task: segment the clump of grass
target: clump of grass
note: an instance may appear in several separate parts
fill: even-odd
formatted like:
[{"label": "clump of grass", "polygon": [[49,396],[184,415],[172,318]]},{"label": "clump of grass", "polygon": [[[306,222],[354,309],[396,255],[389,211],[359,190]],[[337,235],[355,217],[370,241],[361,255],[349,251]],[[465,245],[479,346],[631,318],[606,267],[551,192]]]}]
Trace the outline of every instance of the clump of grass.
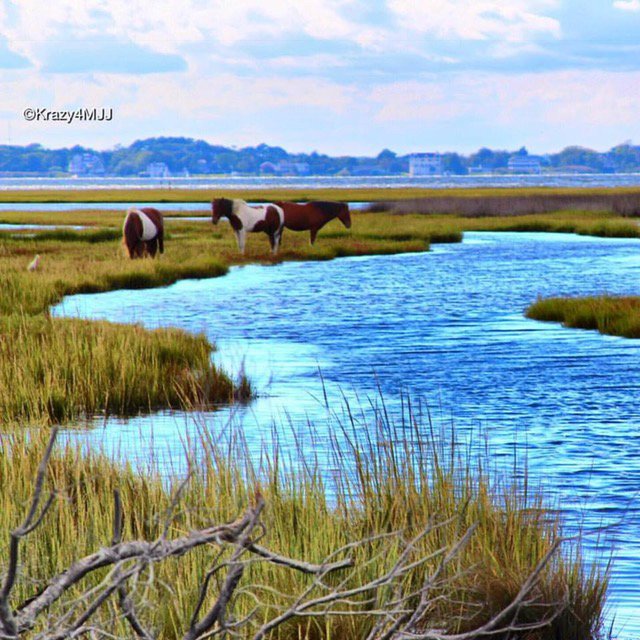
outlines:
[{"label": "clump of grass", "polygon": [[[103,412],[124,415],[166,407],[184,407],[186,403],[196,404],[232,402],[238,393],[230,377],[211,364],[210,357],[212,346],[204,336],[191,335],[178,329],[146,330],[139,326],[77,320],[66,320],[14,315],[0,319],[0,414],[4,424],[15,422],[65,422]],[[251,397],[250,384],[243,382],[243,395]]]},{"label": "clump of grass", "polygon": [[630,338],[640,338],[640,297],[621,297],[604,295],[600,296],[569,298],[552,298],[540,299],[529,307],[525,313],[527,317],[538,320],[562,323],[565,327],[596,330],[600,333]]},{"label": "clump of grass", "polygon": [[100,229],[88,230],[58,229],[32,232],[14,233],[4,238],[16,241],[25,240],[35,242],[86,242],[91,244],[111,241],[120,239],[123,236],[121,230],[109,228],[102,228]]},{"label": "clump of grass", "polygon": [[[488,473],[487,460],[474,458],[454,434],[446,436],[413,416],[410,427],[394,427],[382,412],[366,424],[343,424],[329,440],[330,475],[300,450],[292,458],[276,447],[264,451],[261,467],[254,466],[242,440],[231,432],[225,441],[215,440],[206,428],[190,443],[193,479],[183,492],[176,519],[168,533],[170,538],[206,524],[234,520],[257,489],[266,500],[264,545],[281,554],[317,563],[345,544],[369,538],[370,542],[350,549],[356,568],[343,586],[347,588],[382,576],[398,559],[401,549],[398,536],[376,537],[398,531],[408,540],[431,522],[440,525],[416,544],[415,557],[424,557],[452,544],[473,524],[476,528],[470,542],[446,568],[433,588],[433,606],[423,625],[455,634],[481,624],[511,601],[536,565],[562,536],[562,526],[556,511],[548,509],[540,493],[514,479],[506,481]],[[125,517],[125,540],[157,537],[180,477],[163,477],[153,462],[141,472],[112,464],[98,453],[84,455],[69,445],[50,463],[49,482],[61,497],[50,514],[29,539],[29,549],[23,559],[17,600],[34,594],[47,576],[64,569],[74,558],[91,552],[110,539],[113,525],[109,506],[114,489],[121,491]],[[577,548],[564,545],[556,559],[547,565],[530,600],[518,612],[517,623],[539,621],[559,607],[558,615],[535,635],[536,640],[597,640],[602,629],[607,577],[586,566]],[[178,638],[194,607],[202,580],[217,549],[204,549],[155,568],[155,585],[147,590],[144,615],[162,638]],[[20,433],[0,440],[0,528],[6,532],[20,522],[22,505],[26,505],[44,439],[37,432],[28,437]],[[342,609],[366,615],[328,615],[313,621],[296,618],[273,635],[280,640],[366,637],[376,620],[366,610],[382,606],[397,594],[378,591],[375,602],[353,600]],[[260,602],[256,620],[267,621],[309,584],[308,578],[272,564],[256,562],[247,568],[246,582]],[[429,562],[417,565],[405,577],[406,592],[419,588],[442,559],[437,555]],[[257,605],[247,593],[233,601],[229,614],[239,620]],[[0,557],[6,558],[8,536],[0,536]]]}]

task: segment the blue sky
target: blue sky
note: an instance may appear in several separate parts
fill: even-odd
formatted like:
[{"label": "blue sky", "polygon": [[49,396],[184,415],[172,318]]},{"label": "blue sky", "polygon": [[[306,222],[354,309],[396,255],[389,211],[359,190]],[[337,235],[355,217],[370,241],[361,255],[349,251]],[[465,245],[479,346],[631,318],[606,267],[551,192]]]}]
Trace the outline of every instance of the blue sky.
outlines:
[{"label": "blue sky", "polygon": [[[187,135],[220,144],[242,146],[264,142],[296,151],[317,151],[335,154],[375,154],[385,147],[401,153],[431,150],[469,152],[483,146],[512,149],[525,145],[533,152],[554,151],[574,143],[602,150],[629,139],[640,144],[640,0],[269,0],[82,0],[0,0],[0,143],[62,145],[80,144],[104,148],[154,135]],[[110,123],[25,122],[21,114],[26,107],[60,109],[111,107],[115,115]]]}]

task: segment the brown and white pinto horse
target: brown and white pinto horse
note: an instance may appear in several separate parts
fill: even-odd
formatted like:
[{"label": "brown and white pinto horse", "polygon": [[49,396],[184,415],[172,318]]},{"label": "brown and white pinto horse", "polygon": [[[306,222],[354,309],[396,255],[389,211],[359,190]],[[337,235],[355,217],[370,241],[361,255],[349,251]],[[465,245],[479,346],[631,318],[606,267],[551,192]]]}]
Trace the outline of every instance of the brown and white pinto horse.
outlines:
[{"label": "brown and white pinto horse", "polygon": [[245,201],[238,199],[217,198],[212,201],[212,223],[217,224],[221,217],[227,217],[235,233],[240,252],[244,255],[247,232],[265,232],[269,237],[272,253],[277,254],[284,226],[284,215],[281,207],[272,204],[256,207],[249,206]]},{"label": "brown and white pinto horse", "polygon": [[162,254],[164,249],[163,242],[164,231],[162,214],[154,208],[129,208],[123,226],[123,242],[128,251],[130,258],[139,258],[149,255],[154,258],[158,250]]},{"label": "brown and white pinto horse", "polygon": [[314,244],[317,234],[320,229],[334,218],[338,218],[346,228],[351,228],[351,219],[348,205],[346,203],[319,201],[312,201],[310,202],[301,204],[289,202],[280,202],[276,203],[284,210],[285,227],[295,231],[310,230],[310,244]]}]

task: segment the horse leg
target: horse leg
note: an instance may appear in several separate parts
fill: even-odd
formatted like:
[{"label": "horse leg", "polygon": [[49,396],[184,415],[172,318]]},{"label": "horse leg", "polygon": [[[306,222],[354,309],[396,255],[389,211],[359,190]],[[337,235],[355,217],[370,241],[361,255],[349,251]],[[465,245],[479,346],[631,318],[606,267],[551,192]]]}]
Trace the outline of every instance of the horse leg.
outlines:
[{"label": "horse leg", "polygon": [[163,231],[160,231],[157,237],[158,242],[158,246],[160,254],[164,253],[164,246]]},{"label": "horse leg", "polygon": [[279,244],[280,244],[281,233],[276,231],[272,234],[269,234],[269,238],[271,247],[272,254],[275,255],[278,253]]},{"label": "horse leg", "polygon": [[310,231],[310,244],[313,245],[316,239],[317,234],[319,230],[318,228],[312,228]]},{"label": "horse leg", "polygon": [[238,231],[236,231],[236,235],[238,247],[241,254],[244,255],[245,251],[246,232],[242,229]]},{"label": "horse leg", "polygon": [[151,240],[146,242],[147,251],[150,256],[150,257],[154,258],[157,252],[158,246],[157,238],[155,238]]}]

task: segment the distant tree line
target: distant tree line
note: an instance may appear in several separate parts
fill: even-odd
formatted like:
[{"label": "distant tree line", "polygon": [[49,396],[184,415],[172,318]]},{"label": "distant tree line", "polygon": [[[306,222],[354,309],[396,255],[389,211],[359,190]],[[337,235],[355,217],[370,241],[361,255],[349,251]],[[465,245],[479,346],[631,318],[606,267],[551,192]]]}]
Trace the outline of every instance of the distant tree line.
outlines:
[{"label": "distant tree line", "polygon": [[[232,148],[183,137],[157,137],[137,141],[126,147],[117,145],[114,149],[102,151],[80,146],[60,149],[47,149],[38,143],[25,146],[0,145],[0,175],[62,175],[78,172],[77,167],[84,166],[79,158],[99,159],[99,162],[87,163],[87,173],[95,172],[95,166],[100,167],[100,172],[112,176],[138,176],[147,173],[151,164],[165,165],[170,175],[234,174],[345,175],[390,175],[408,173],[410,155],[399,155],[386,148],[376,156],[330,156],[316,152],[291,154],[281,147],[262,144],[250,147]],[[640,147],[627,142],[616,146],[604,153],[577,146],[568,147],[558,153],[537,156],[543,171],[569,171],[624,172],[640,170]],[[442,166],[446,173],[462,175],[472,172],[507,172],[509,159],[515,155],[529,155],[524,147],[515,151],[482,149],[467,156],[456,153],[442,153]]]}]

